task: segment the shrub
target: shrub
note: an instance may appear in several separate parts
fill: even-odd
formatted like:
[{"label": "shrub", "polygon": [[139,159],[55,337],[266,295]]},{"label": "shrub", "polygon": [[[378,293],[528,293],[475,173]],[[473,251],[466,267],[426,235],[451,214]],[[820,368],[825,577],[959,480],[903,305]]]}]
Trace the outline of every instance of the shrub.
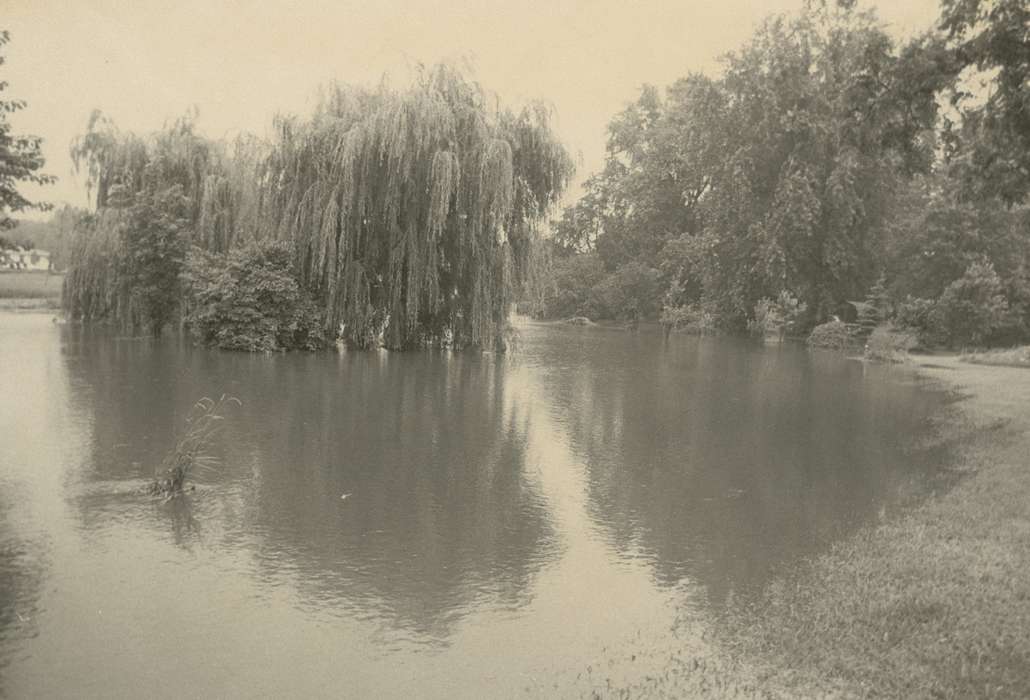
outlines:
[{"label": "shrub", "polygon": [[776,334],[782,339],[788,331],[795,329],[801,317],[807,309],[807,305],[801,302],[788,291],[783,289],[775,300],[768,298],[762,298],[755,305],[753,311],[753,317],[747,321],[747,328],[750,333],[763,337],[770,334]]},{"label": "shrub", "polygon": [[540,313],[544,318],[567,318],[577,316],[592,316],[597,311],[591,297],[594,287],[604,279],[605,273],[600,260],[596,254],[587,253],[555,258],[552,264],[550,281],[546,281]]},{"label": "shrub", "polygon": [[715,332],[716,327],[715,316],[699,304],[684,304],[686,305],[672,306],[666,305],[662,309],[659,319],[667,333],[676,330],[699,335],[707,335]]},{"label": "shrub", "polygon": [[808,309],[808,305],[801,301],[790,292],[786,290],[782,290],[778,296],[776,302],[777,311],[783,325],[779,330],[782,335],[788,332],[794,333],[798,332],[802,320]]},{"label": "shrub", "polygon": [[1002,283],[991,262],[981,260],[970,265],[962,277],[948,285],[936,304],[934,315],[946,342],[952,346],[983,345],[993,334],[1004,326],[1008,319],[1008,307]]},{"label": "shrub", "polygon": [[868,359],[886,362],[901,362],[906,360],[909,352],[919,346],[916,332],[911,330],[893,328],[884,324],[875,328],[870,335],[865,347],[864,354]]},{"label": "shrub", "polygon": [[691,315],[691,311],[689,305],[669,305],[667,304],[663,306],[659,316],[659,321],[666,331],[677,330],[684,326],[689,322]]},{"label": "shrub", "polygon": [[230,350],[257,351],[272,351],[296,349],[319,349],[327,344],[321,312],[291,274],[291,251],[287,243],[257,244],[222,255],[207,253],[195,248],[189,255],[184,276],[187,295],[186,323],[192,335],[204,344]]},{"label": "shrub", "polygon": [[1017,271],[1004,280],[1004,294],[1008,304],[1008,312],[1000,327],[992,335],[992,344],[999,346],[1010,346],[1030,341],[1030,270],[1022,269]]},{"label": "shrub", "polygon": [[856,322],[858,329],[858,333],[861,338],[868,338],[873,332],[885,319],[883,315],[876,307],[867,302],[859,302],[855,304],[858,312]]},{"label": "shrub", "polygon": [[933,300],[913,297],[909,296],[898,305],[894,321],[895,326],[911,329],[915,331],[921,344],[928,345],[934,345],[938,340],[939,330],[936,325],[937,320],[935,314],[936,304]]},{"label": "shrub", "polygon": [[596,312],[597,317],[617,319],[635,319],[645,317],[653,317],[658,313],[659,287],[659,271],[638,262],[630,262],[606,277],[594,287],[591,293],[593,302],[597,305]]},{"label": "shrub", "polygon": [[763,337],[774,331],[778,331],[783,325],[783,321],[779,314],[779,310],[776,304],[772,299],[766,298],[761,298],[755,305],[753,311],[753,317],[747,321],[747,329],[751,334]]},{"label": "shrub", "polygon": [[842,350],[856,343],[857,335],[857,327],[853,324],[846,324],[837,320],[835,320],[816,326],[812,331],[807,340],[808,344],[815,347],[828,348]]}]

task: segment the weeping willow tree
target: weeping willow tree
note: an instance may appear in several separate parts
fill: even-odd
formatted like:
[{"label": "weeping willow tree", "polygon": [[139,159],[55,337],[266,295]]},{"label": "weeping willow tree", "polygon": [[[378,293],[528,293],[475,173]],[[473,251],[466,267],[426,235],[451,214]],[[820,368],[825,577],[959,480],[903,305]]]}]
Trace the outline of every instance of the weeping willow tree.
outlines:
[{"label": "weeping willow tree", "polygon": [[224,167],[225,160],[221,146],[194,133],[194,114],[187,114],[159,132],[145,137],[121,131],[97,110],[91,115],[86,132],[72,143],[71,154],[76,170],[84,174],[96,213],[75,230],[72,238],[69,269],[64,281],[63,306],[72,318],[87,321],[111,320],[135,329],[148,324],[156,334],[175,315],[179,302],[179,283],[185,250],[190,243],[201,211],[205,183],[210,172]]},{"label": "weeping willow tree", "polygon": [[85,175],[90,198],[98,211],[126,206],[128,199],[142,192],[164,190],[177,185],[192,204],[191,214],[194,219],[199,213],[209,173],[224,168],[225,157],[223,144],[205,138],[195,132],[196,110],[190,111],[161,130],[146,136],[120,130],[112,121],[98,110],[94,110],[89,119],[86,131],[72,142],[70,152],[76,173]]},{"label": "weeping willow tree", "polygon": [[123,248],[118,234],[124,214],[123,210],[111,208],[103,210],[80,221],[71,234],[69,245],[69,263],[63,283],[62,305],[71,318],[87,321],[98,321],[111,318],[125,320],[132,318],[135,314],[131,300],[121,279],[120,261],[123,253]]},{"label": "weeping willow tree", "polygon": [[147,139],[121,133],[98,117],[73,147],[74,160],[86,173],[100,209],[118,207],[114,190],[136,194],[175,185],[190,199],[190,243],[216,253],[265,240],[291,243],[297,280],[322,304],[325,327],[357,348],[383,343],[397,349],[449,341],[458,346],[485,347],[503,345],[509,309],[516,295],[531,279],[541,224],[559,200],[573,172],[571,159],[550,128],[550,111],[538,103],[517,111],[500,108],[496,99],[458,69],[440,66],[419,71],[409,88],[397,90],[384,83],[375,89],[336,85],[325,92],[311,119],[276,118],[270,142],[246,136],[227,144],[207,142],[196,135],[188,118]]},{"label": "weeping willow tree", "polygon": [[539,224],[560,196],[572,172],[571,159],[550,130],[548,111],[537,104],[518,113],[495,108],[492,97],[458,71],[442,66],[423,72],[406,91],[333,86],[310,120],[278,119],[275,140],[260,179],[263,235],[293,241],[299,278],[324,302],[327,326],[341,326],[347,342],[363,348],[375,343],[381,332],[389,348],[411,347],[451,337],[457,345],[488,346],[502,336],[511,300],[528,278],[533,246],[539,238]]}]

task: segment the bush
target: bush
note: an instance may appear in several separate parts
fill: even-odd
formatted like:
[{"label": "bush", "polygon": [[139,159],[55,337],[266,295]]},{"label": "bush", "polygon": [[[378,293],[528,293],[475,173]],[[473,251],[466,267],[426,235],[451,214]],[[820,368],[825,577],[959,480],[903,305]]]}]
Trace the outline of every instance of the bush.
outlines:
[{"label": "bush", "polygon": [[296,349],[319,349],[327,345],[320,311],[291,274],[291,251],[288,243],[258,244],[223,255],[217,255],[194,249],[187,259],[184,281],[186,289],[186,323],[192,335],[204,344],[230,350],[255,351],[274,351]]},{"label": "bush", "polygon": [[828,348],[842,350],[857,343],[857,327],[853,324],[848,324],[835,320],[816,326],[812,331],[807,340],[808,344],[815,347]]},{"label": "bush", "polygon": [[902,362],[906,360],[909,352],[919,346],[916,332],[911,330],[898,329],[882,325],[875,328],[870,335],[866,344],[864,354],[868,359],[886,362]]},{"label": "bush", "polygon": [[750,334],[764,337],[771,334],[778,335],[781,341],[789,331],[795,331],[803,314],[807,309],[807,305],[802,303],[787,290],[782,290],[775,300],[767,297],[759,300],[753,308],[752,316],[747,322],[747,329]]},{"label": "bush", "polygon": [[1008,304],[1008,312],[1000,327],[992,335],[992,344],[1003,347],[1030,342],[1030,270],[1024,269],[1018,271],[1004,281],[1004,294]]},{"label": "bush", "polygon": [[762,298],[755,305],[753,311],[753,317],[747,321],[747,328],[750,333],[757,336],[765,336],[772,332],[778,332],[784,323],[779,313],[779,309],[774,301],[768,298]]},{"label": "bush", "polygon": [[635,319],[656,316],[658,311],[659,291],[659,272],[641,263],[630,262],[605,278],[591,290],[592,303],[596,304],[596,317],[616,319]]},{"label": "bush", "polygon": [[992,263],[982,260],[971,264],[962,277],[947,286],[936,305],[934,316],[945,341],[952,346],[980,346],[989,340],[995,332],[1001,329],[1008,321],[1008,305],[1001,280],[997,274]]},{"label": "bush", "polygon": [[895,326],[902,328],[910,329],[915,332],[920,343],[928,346],[937,344],[939,340],[939,331],[935,314],[936,302],[932,300],[913,297],[909,296],[898,305],[894,321]]},{"label": "bush", "polygon": [[593,316],[596,312],[596,306],[592,301],[592,291],[606,276],[598,255],[591,253],[585,253],[556,258],[552,264],[550,280],[546,284],[542,302],[542,309],[538,312],[545,318],[566,318],[578,316]]},{"label": "bush", "polygon": [[659,319],[667,333],[676,330],[699,335],[707,335],[716,331],[715,316],[699,304],[686,304],[677,306],[663,306]]}]

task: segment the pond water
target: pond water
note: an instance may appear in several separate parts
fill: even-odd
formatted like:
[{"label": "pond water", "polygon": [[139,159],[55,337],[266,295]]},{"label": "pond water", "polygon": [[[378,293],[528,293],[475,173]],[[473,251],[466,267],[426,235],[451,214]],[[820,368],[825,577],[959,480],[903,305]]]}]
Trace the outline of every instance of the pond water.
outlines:
[{"label": "pond water", "polygon": [[[788,345],[759,347],[738,341],[676,337],[664,343],[659,333],[524,324],[520,351],[514,358],[446,352],[243,355],[192,348],[175,338],[154,341],[53,323],[49,315],[0,315],[0,695],[56,697],[220,696],[497,697],[574,694],[608,678],[625,683],[685,649],[701,648],[714,611],[740,604],[777,574],[927,487],[934,469],[934,456],[913,446],[944,399],[902,373]],[[165,503],[140,495],[198,397],[239,396],[217,444],[218,470],[198,476],[198,490],[188,498]]]}]

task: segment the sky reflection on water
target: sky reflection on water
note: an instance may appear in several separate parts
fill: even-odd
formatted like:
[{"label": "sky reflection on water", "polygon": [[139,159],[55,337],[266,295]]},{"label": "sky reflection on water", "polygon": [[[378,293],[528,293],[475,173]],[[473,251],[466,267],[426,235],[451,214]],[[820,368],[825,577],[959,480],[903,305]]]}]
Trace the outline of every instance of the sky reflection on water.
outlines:
[{"label": "sky reflection on water", "polygon": [[[675,337],[666,345],[657,334],[529,325],[523,328],[522,354],[514,358],[442,352],[245,355],[195,349],[172,337],[158,342],[52,323],[45,315],[2,315],[0,323],[0,689],[14,696],[252,695],[501,696],[576,686],[575,676],[600,657],[664,657],[700,640],[707,611],[753,593],[778,572],[928,483],[934,456],[906,448],[943,399],[881,369],[791,347],[760,348],[735,341]],[[224,392],[240,397],[217,448],[223,463],[188,500],[161,504],[139,495],[194,400]],[[627,678],[650,669],[615,664],[606,672]],[[690,626],[673,627],[682,610],[692,610]]]}]

